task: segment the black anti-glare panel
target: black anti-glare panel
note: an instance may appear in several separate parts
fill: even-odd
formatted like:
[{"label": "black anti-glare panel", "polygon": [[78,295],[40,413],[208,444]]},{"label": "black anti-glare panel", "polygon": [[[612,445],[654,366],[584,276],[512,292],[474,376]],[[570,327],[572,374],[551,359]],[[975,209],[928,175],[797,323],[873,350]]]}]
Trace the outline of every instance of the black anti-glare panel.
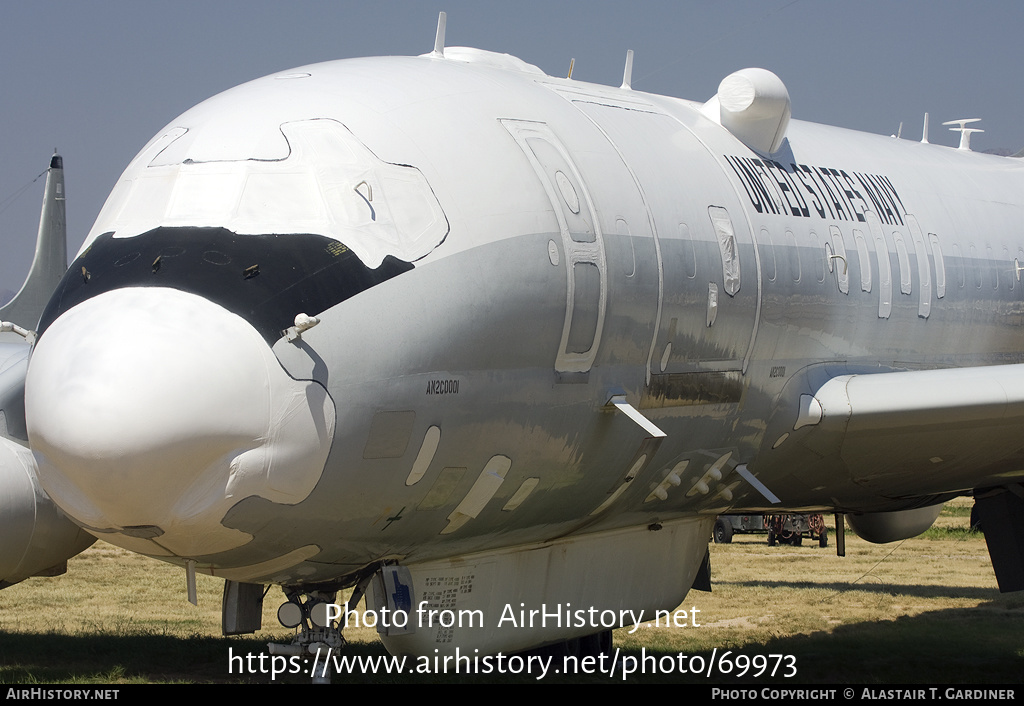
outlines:
[{"label": "black anti-glare panel", "polygon": [[80,303],[103,292],[129,287],[168,287],[202,296],[245,318],[271,346],[302,312],[313,316],[367,289],[411,269],[413,265],[388,255],[377,269],[368,268],[346,245],[322,236],[310,234],[265,235],[239,235],[222,228],[159,228],[131,238],[114,238],[112,233],[101,234],[71,266],[60,282],[39,321],[40,336],[58,316]]}]

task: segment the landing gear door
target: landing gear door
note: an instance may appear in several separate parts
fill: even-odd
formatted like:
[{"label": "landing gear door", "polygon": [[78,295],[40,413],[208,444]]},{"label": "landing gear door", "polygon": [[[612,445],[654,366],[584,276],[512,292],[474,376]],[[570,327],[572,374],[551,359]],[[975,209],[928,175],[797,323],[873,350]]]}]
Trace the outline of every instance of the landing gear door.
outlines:
[{"label": "landing gear door", "polygon": [[587,373],[594,363],[601,338],[606,311],[607,289],[607,269],[603,238],[589,191],[566,148],[545,123],[512,120],[501,121],[523,150],[537,174],[552,205],[559,227],[567,278],[566,311],[562,334],[555,361],[555,372],[560,373]]}]

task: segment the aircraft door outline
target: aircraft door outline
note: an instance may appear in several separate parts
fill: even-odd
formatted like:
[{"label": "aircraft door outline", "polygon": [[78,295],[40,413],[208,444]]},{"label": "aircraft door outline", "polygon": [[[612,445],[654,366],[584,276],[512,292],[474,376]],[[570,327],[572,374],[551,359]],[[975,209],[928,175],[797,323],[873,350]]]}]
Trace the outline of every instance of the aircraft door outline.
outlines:
[{"label": "aircraft door outline", "polygon": [[532,165],[551,203],[560,230],[567,276],[566,309],[562,334],[554,365],[556,373],[588,373],[594,363],[602,336],[607,305],[607,263],[602,230],[589,191],[569,152],[547,124],[503,118],[502,123],[519,145]]}]

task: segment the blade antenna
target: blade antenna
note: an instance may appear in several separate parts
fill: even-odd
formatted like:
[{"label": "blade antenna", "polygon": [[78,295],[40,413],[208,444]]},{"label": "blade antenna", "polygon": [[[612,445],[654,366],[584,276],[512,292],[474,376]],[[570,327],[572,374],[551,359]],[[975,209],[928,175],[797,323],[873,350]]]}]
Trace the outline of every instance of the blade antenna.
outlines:
[{"label": "blade antenna", "polygon": [[435,39],[434,49],[431,56],[438,58],[444,58],[445,35],[446,25],[446,13],[442,10],[439,14]]},{"label": "blade antenna", "polygon": [[634,54],[633,50],[627,50],[626,56],[626,60],[621,88],[623,89],[632,90],[631,84],[633,65],[633,60]]}]

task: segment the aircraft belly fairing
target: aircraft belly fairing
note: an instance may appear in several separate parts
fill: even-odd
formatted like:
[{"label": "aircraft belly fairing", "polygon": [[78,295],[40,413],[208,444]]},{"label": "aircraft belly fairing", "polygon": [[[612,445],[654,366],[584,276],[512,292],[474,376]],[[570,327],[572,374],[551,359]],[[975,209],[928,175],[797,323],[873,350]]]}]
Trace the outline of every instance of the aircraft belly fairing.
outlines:
[{"label": "aircraft belly fairing", "polygon": [[[572,602],[612,608],[674,608],[697,576],[713,517],[722,511],[779,507],[874,513],[921,508],[972,488],[1019,482],[1023,459],[1017,443],[1022,292],[1013,258],[1024,260],[1024,243],[1013,240],[1022,175],[1013,162],[795,122],[773,81],[765,124],[713,112],[736,108],[739,93],[704,105],[550,78],[516,62],[473,51],[458,56],[330,62],[262,79],[215,97],[179,117],[131,162],[43,316],[27,384],[28,431],[46,489],[77,522],[116,544],[241,582],[283,584],[294,593],[359,584],[380,607],[398,600],[449,600],[427,586],[463,586],[457,605],[494,611],[504,603]],[[521,637],[482,633],[387,635],[389,649],[417,654],[440,648],[518,649],[583,633],[555,629]],[[625,561],[644,581],[621,579]],[[116,395],[93,393],[120,378]],[[887,524],[880,537],[917,524]]]}]

